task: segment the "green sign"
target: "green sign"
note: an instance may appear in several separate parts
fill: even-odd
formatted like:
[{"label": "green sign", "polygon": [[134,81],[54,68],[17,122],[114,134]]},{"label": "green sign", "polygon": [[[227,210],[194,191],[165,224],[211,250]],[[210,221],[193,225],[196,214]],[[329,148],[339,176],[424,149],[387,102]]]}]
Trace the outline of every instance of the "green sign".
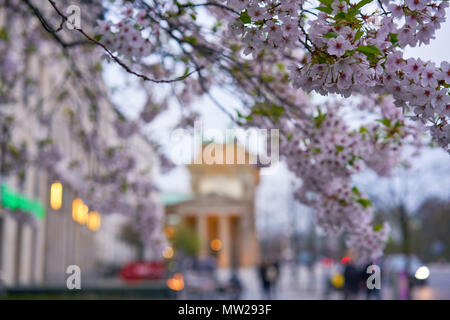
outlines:
[{"label": "green sign", "polygon": [[45,218],[45,209],[40,201],[32,200],[22,195],[11,190],[7,185],[8,184],[3,183],[0,188],[1,190],[1,203],[3,207],[13,210],[20,210],[29,213],[33,214],[37,219],[41,219]]}]

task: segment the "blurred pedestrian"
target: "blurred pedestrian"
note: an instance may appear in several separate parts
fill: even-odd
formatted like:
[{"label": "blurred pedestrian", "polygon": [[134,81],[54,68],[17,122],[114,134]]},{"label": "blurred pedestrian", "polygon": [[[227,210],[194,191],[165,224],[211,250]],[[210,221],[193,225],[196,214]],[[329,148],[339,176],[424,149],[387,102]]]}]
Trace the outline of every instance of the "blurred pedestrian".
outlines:
[{"label": "blurred pedestrian", "polygon": [[409,300],[411,295],[410,296],[409,288],[409,275],[406,269],[404,269],[398,272],[397,283],[397,288],[398,292],[397,295],[398,299],[403,300]]},{"label": "blurred pedestrian", "polygon": [[233,300],[238,300],[241,298],[242,290],[242,285],[237,272],[236,270],[233,270],[229,282],[229,290],[230,298]]},{"label": "blurred pedestrian", "polygon": [[268,265],[266,261],[262,261],[259,267],[259,276],[261,283],[263,293],[263,297],[266,299],[270,299],[270,283],[267,278],[266,276],[267,268]]},{"label": "blurred pedestrian", "polygon": [[264,297],[266,299],[272,299],[274,294],[274,288],[279,277],[279,264],[276,260],[270,263],[266,261],[263,261],[259,268],[259,273],[263,289]]},{"label": "blurred pedestrian", "polygon": [[360,287],[362,279],[361,272],[357,267],[354,262],[354,254],[348,252],[346,262],[344,269],[344,300],[355,299],[358,297]]}]

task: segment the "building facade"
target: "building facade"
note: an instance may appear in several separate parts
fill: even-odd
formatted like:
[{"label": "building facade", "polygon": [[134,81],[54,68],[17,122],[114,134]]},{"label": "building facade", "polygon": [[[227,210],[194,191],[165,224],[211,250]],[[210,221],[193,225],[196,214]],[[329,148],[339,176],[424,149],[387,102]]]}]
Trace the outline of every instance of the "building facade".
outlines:
[{"label": "building facade", "polygon": [[[30,223],[21,220],[19,215],[25,213],[6,209],[0,206],[0,281],[8,287],[41,285],[47,284],[64,286],[67,277],[66,270],[69,265],[78,265],[82,271],[83,279],[88,279],[95,276],[97,267],[101,260],[113,261],[115,254],[120,261],[126,260],[128,248],[122,248],[119,253],[105,250],[106,242],[109,247],[115,247],[110,241],[103,241],[110,238],[103,233],[117,230],[124,221],[115,215],[108,216],[109,212],[100,212],[100,230],[94,230],[73,217],[73,203],[80,195],[62,182],[62,200],[61,207],[55,210],[50,207],[50,187],[55,182],[46,170],[31,164],[26,166],[21,180],[13,175],[7,177],[0,177],[0,182],[7,184],[9,188],[23,197],[40,203],[44,208],[45,216]],[[95,130],[105,143],[115,145],[121,142],[116,133],[114,123],[119,116],[107,99],[101,100],[96,107],[99,115],[97,121],[83,121],[90,118],[92,101],[83,100],[83,96],[78,93],[83,89],[79,81],[68,81],[72,66],[53,56],[61,54],[59,49],[49,45],[40,47],[37,54],[30,55],[26,71],[35,77],[34,87],[17,86],[17,96],[22,98],[16,101],[3,103],[0,96],[0,115],[6,114],[14,116],[14,140],[27,143],[29,155],[37,153],[36,139],[50,137],[60,153],[78,161],[86,173],[103,169],[93,154],[89,153],[79,140],[73,138],[75,134],[71,127],[70,111],[76,110],[76,116],[91,130]],[[152,147],[142,136],[136,135],[127,140],[127,146],[136,150],[136,170],[152,170],[154,154]],[[12,25],[8,29],[18,33],[24,29],[23,25],[12,26],[15,21],[9,21],[7,17],[0,11],[0,27],[5,24]],[[62,87],[69,98],[62,102],[54,92]],[[93,52],[79,52],[79,59],[89,59]],[[51,115],[46,126],[42,124],[40,115]],[[99,77],[98,84],[103,89],[103,80]],[[80,63],[79,68],[89,68]],[[12,43],[18,46],[24,45],[17,42]]]},{"label": "building facade", "polygon": [[256,234],[254,206],[255,190],[259,183],[259,169],[252,165],[250,160],[252,156],[242,147],[235,143],[231,143],[226,145],[213,143],[203,146],[202,151],[188,168],[191,176],[191,184],[192,194],[190,199],[178,202],[174,201],[166,206],[166,215],[169,226],[174,221],[185,225],[195,231],[201,241],[200,258],[210,255],[216,256],[219,268],[236,268],[253,266],[259,259],[259,247]]}]

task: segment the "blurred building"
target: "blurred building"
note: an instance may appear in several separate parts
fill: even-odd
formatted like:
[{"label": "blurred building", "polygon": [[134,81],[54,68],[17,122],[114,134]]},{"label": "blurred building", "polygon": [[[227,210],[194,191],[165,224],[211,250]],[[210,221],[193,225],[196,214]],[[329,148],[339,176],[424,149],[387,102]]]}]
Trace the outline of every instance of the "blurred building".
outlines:
[{"label": "blurred building", "polygon": [[[77,192],[62,182],[62,200],[61,207],[57,210],[53,210],[50,205],[50,189],[54,181],[45,170],[30,165],[26,170],[23,181],[14,177],[2,181],[12,193],[42,206],[45,214],[39,218],[33,217],[33,212],[25,212],[0,208],[0,274],[2,282],[8,286],[24,286],[48,284],[64,285],[67,277],[66,268],[70,265],[78,265],[82,271],[83,279],[87,280],[95,277],[98,264],[119,264],[134,259],[133,248],[129,248],[118,240],[116,236],[121,225],[128,222],[127,218],[119,214],[100,213],[100,230],[92,229],[84,222],[76,221],[73,216],[74,200],[78,197]],[[75,143],[70,139],[70,135],[64,126],[64,122],[58,121],[54,128],[57,132],[55,141],[64,152],[78,154],[80,158],[92,159],[83,163],[94,170],[99,165]],[[130,145],[140,151],[141,155],[139,162],[151,167],[153,154],[151,146],[142,138],[137,136],[130,140]],[[26,139],[32,139],[32,130],[24,126],[22,137]]]},{"label": "blurred building", "polygon": [[211,143],[203,146],[202,151],[188,168],[191,176],[192,195],[188,196],[165,194],[166,212],[168,224],[181,223],[195,230],[201,241],[200,258],[209,255],[217,256],[219,268],[234,268],[251,266],[259,260],[259,249],[255,227],[254,204],[255,190],[259,182],[259,169],[253,163],[254,158],[242,147],[235,143],[225,144]]},{"label": "blurred building", "polygon": [[[38,218],[33,216],[33,212],[23,212],[19,210],[11,210],[0,207],[0,271],[1,281],[8,286],[24,286],[48,284],[64,285],[67,277],[66,268],[70,265],[77,265],[81,268],[84,281],[96,277],[98,264],[122,264],[135,258],[134,249],[122,244],[117,236],[122,224],[129,222],[128,218],[118,213],[100,213],[100,229],[88,226],[87,222],[78,221],[73,215],[75,203],[78,198],[76,190],[72,190],[68,185],[62,183],[62,195],[60,208],[53,210],[50,204],[50,192],[52,184],[56,183],[46,171],[30,165],[26,170],[23,181],[13,177],[1,181],[10,191],[16,195],[38,204],[43,208],[44,214]],[[76,154],[81,159],[90,159],[82,164],[93,170],[97,169],[99,164],[76,143],[72,140],[63,117],[54,116],[57,120],[53,128],[56,132],[54,141],[62,151],[71,154]],[[139,151],[137,166],[152,168],[153,148],[143,137],[135,136],[129,140],[129,146]],[[20,133],[15,132],[16,138],[19,134],[24,140],[33,139],[33,129],[24,126]],[[112,134],[113,127],[106,117],[105,123],[99,124],[99,128],[105,135]],[[114,113],[110,113],[110,117],[115,117]],[[2,199],[6,196],[2,194]]]},{"label": "blurred building", "polygon": [[[32,201],[40,206],[44,213],[38,217],[29,211],[20,209],[1,207],[0,212],[0,249],[1,253],[0,266],[2,281],[8,286],[25,286],[46,283],[65,283],[67,265],[77,264],[88,273],[93,269],[95,259],[94,234],[95,230],[91,230],[85,225],[73,220],[72,213],[72,202],[77,196],[76,192],[66,185],[62,184],[60,207],[54,211],[50,206],[50,190],[53,183],[59,183],[53,180],[47,171],[30,164],[26,169],[21,180],[14,176],[3,179],[2,183],[21,201]],[[79,146],[71,142],[67,131],[55,125],[57,133],[55,143],[61,144],[63,152],[76,152],[82,156],[86,156]],[[33,124],[27,127],[22,127],[20,132],[15,132],[15,136],[31,142],[34,137]],[[2,203],[5,198],[5,193],[2,189]]]},{"label": "blurred building", "polygon": [[[33,212],[0,207],[0,281],[7,286],[26,286],[47,284],[64,285],[67,277],[66,270],[69,265],[77,265],[81,268],[83,281],[95,276],[98,263],[104,261],[111,263],[115,261],[123,262],[131,259],[130,248],[121,246],[115,237],[110,237],[110,233],[114,234],[127,219],[116,215],[108,216],[109,212],[100,212],[99,226],[93,227],[73,217],[74,201],[80,195],[63,182],[61,191],[62,201],[57,211],[50,207],[50,191],[52,184],[56,182],[47,171],[34,165],[27,165],[21,177],[13,174],[8,177],[1,175],[0,180],[11,192],[11,197],[15,196],[23,201],[29,201],[39,208],[40,215],[37,219]],[[104,142],[112,145],[119,144],[121,140],[116,134],[114,123],[120,116],[107,99],[98,99],[98,105],[92,106],[92,101],[79,93],[82,89],[87,90],[81,81],[67,81],[67,77],[71,73],[73,66],[54,59],[51,55],[60,50],[49,45],[42,45],[39,49],[39,54],[31,55],[27,63],[27,72],[37,77],[32,85],[27,83],[14,89],[21,99],[13,102],[0,102],[1,114],[13,115],[15,121],[13,138],[27,143],[29,156],[37,154],[36,140],[49,137],[60,152],[75,160],[88,172],[94,172],[102,169],[94,154],[87,151],[80,140],[74,137],[80,134],[72,127],[71,117],[76,109],[76,115],[87,129],[96,131]],[[127,146],[136,151],[136,170],[151,170],[153,165],[153,149],[146,139],[139,135],[135,135],[127,140]],[[89,61],[93,51],[81,49],[77,54],[84,62]],[[54,93],[64,83],[64,94],[71,98],[62,102]],[[16,21],[10,21],[0,13],[0,27],[6,23],[12,24]],[[18,34],[23,29],[22,25],[9,28]],[[70,175],[70,164],[63,163],[64,171]],[[77,67],[81,69],[90,67],[88,63],[80,63]],[[103,88],[103,80],[98,78],[98,87]],[[96,120],[92,122],[93,108],[96,112]],[[19,47],[24,45],[15,40],[13,44]],[[2,138],[8,127],[1,129]],[[82,181],[83,177],[72,177]],[[40,116],[50,116],[45,120]],[[92,213],[86,208],[88,216]],[[3,155],[0,149],[1,159]]]}]

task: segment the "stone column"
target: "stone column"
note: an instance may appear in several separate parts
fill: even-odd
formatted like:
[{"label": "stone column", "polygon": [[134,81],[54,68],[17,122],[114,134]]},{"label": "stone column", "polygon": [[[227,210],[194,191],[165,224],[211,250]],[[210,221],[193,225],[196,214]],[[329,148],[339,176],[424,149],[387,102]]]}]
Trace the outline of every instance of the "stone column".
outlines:
[{"label": "stone column", "polygon": [[207,235],[207,219],[206,215],[202,214],[200,214],[196,216],[196,232],[200,239],[201,244],[200,248],[199,257],[204,258],[207,254],[208,250]]},{"label": "stone column", "polygon": [[20,263],[18,267],[19,273],[18,281],[22,285],[27,285],[31,284],[31,275],[33,266],[32,263],[33,246],[32,237],[32,231],[31,227],[27,225],[23,225],[22,228],[21,240],[20,243],[21,247],[19,252],[20,256]]},{"label": "stone column", "polygon": [[11,216],[4,214],[3,233],[3,238],[1,244],[3,246],[2,251],[2,275],[1,273],[3,283],[8,286],[11,286],[15,284],[15,264],[16,260],[15,256],[16,250],[20,250],[16,246],[17,227],[17,223]]},{"label": "stone column", "polygon": [[242,249],[240,253],[241,257],[241,263],[242,267],[248,267],[258,261],[259,252],[255,229],[252,220],[251,216],[247,213],[248,214],[243,214],[239,220],[238,231],[241,235],[240,240],[242,245],[241,247]]},{"label": "stone column", "polygon": [[219,253],[219,261],[218,263],[220,268],[226,268],[230,267],[231,253],[231,249],[230,218],[224,214],[219,217],[219,231],[218,229],[219,238],[222,243],[222,247]]},{"label": "stone column", "polygon": [[36,250],[35,257],[35,263],[33,271],[34,275],[34,282],[37,284],[41,284],[44,282],[45,264],[45,237],[46,227],[45,220],[39,220],[37,222],[35,250]]}]

